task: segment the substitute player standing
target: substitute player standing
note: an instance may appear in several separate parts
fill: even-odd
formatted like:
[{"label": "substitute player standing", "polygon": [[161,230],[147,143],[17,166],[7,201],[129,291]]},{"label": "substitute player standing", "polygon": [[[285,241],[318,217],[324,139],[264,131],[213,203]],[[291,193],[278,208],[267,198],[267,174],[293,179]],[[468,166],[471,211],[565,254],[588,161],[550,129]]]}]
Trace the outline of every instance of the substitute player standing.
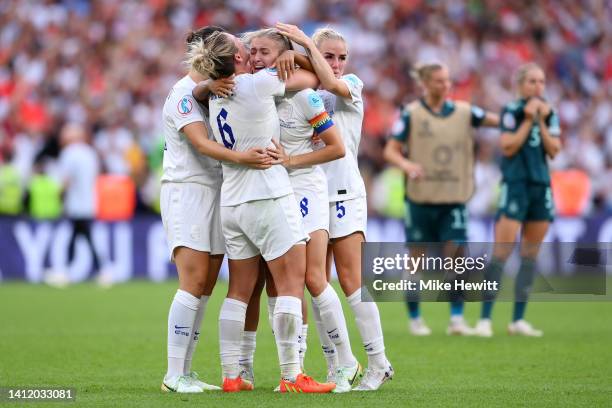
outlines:
[{"label": "substitute player standing", "polygon": [[[171,305],[168,318],[168,368],[162,384],[162,390],[182,393],[220,389],[199,380],[191,368],[192,357],[199,338],[199,331],[208,299],[215,284],[225,251],[220,222],[219,198],[222,179],[221,166],[217,160],[226,160],[238,163],[247,163],[258,168],[269,168],[272,160],[262,149],[239,153],[229,150],[210,139],[212,133],[209,128],[206,112],[192,97],[192,91],[197,83],[208,78],[191,69],[188,74],[176,83],[170,91],[163,108],[163,129],[165,142],[161,194],[161,215],[172,260],[176,263],[179,279],[179,287]],[[207,27],[190,34],[187,40],[188,46],[222,29],[218,27]]]},{"label": "substitute player standing", "polygon": [[[540,337],[543,333],[524,320],[524,316],[530,289],[534,279],[535,260],[540,246],[554,217],[554,205],[547,162],[547,157],[554,158],[561,149],[559,118],[544,98],[545,82],[545,73],[536,63],[528,63],[518,68],[516,75],[516,82],[518,86],[519,99],[508,104],[503,109],[501,115],[501,146],[503,157],[501,166],[502,176],[501,192],[495,230],[495,247],[493,257],[485,272],[485,279],[500,282],[505,262],[512,252],[517,234],[521,232],[521,264],[515,280],[515,299],[512,320],[508,327],[509,334]],[[491,316],[496,292],[485,292],[481,318],[476,328],[476,334],[485,337],[492,337]]]},{"label": "substitute player standing", "polygon": [[[467,212],[465,204],[474,191],[473,165],[474,161],[474,145],[472,128],[482,126],[498,126],[499,120],[498,116],[469,103],[447,99],[451,84],[448,69],[442,64],[432,63],[419,65],[415,70],[414,75],[424,90],[423,97],[409,104],[402,110],[401,117],[394,129],[393,138],[388,141],[383,154],[387,161],[397,166],[406,173],[406,239],[412,250],[419,254],[426,250],[417,243],[447,242],[445,250],[450,257],[456,249],[454,243],[467,242]],[[472,334],[472,329],[466,325],[463,316],[463,302],[459,293],[453,292],[451,296],[451,317],[447,334],[466,335]],[[429,335],[431,331],[420,316],[419,303],[410,297],[407,301],[410,318],[410,332],[415,335]],[[407,158],[402,154],[405,148],[408,152]]]},{"label": "substitute player standing", "polygon": [[[363,82],[354,74],[344,75],[349,53],[347,43],[341,34],[329,28],[318,29],[310,40],[297,26],[279,23],[276,26],[280,32],[305,48],[314,69],[321,82],[320,94],[324,102],[325,108],[339,129],[346,148],[346,157],[321,165],[327,175],[330,212],[330,243],[327,256],[328,272],[331,271],[331,261],[333,256],[340,284],[354,313],[356,322],[368,359],[368,367],[360,383],[354,390],[361,391],[377,390],[382,384],[393,377],[394,371],[386,356],[382,329],[379,312],[375,302],[362,302],[361,273],[361,245],[365,240],[367,220],[367,206],[365,186],[357,164],[357,157],[363,119],[363,100],[362,96]],[[336,350],[331,340],[326,346],[331,350]]]}]

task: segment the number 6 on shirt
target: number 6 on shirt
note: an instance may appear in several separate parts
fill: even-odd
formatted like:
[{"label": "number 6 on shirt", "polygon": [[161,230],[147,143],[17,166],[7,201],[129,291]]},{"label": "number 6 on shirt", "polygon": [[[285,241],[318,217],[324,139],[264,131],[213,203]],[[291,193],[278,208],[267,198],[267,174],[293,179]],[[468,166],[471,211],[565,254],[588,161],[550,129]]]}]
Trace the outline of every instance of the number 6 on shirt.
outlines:
[{"label": "number 6 on shirt", "polygon": [[228,113],[225,108],[222,108],[216,118],[218,126],[219,131],[224,144],[226,148],[232,149],[235,143],[235,140],[232,129],[230,125],[226,123],[221,123],[226,121]]},{"label": "number 6 on shirt", "polygon": [[342,218],[344,217],[346,213],[346,209],[344,205],[343,206],[343,201],[337,201],[336,204],[337,218]]}]

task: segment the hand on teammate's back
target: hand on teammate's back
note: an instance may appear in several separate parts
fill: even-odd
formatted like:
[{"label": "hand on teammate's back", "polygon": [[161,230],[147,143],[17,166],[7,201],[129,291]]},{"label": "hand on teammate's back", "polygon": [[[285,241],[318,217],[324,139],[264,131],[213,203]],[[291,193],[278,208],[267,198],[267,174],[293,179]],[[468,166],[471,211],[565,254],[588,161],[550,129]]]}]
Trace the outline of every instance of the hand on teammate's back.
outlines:
[{"label": "hand on teammate's back", "polygon": [[266,149],[260,148],[253,148],[244,152],[240,152],[240,163],[249,167],[263,170],[269,168],[274,164],[276,164],[273,156],[269,155]]},{"label": "hand on teammate's back", "polygon": [[279,142],[272,138],[272,142],[274,145],[274,147],[268,147],[266,150],[268,154],[274,159],[272,164],[280,164],[288,168],[289,161],[289,157],[286,153],[285,150]]}]

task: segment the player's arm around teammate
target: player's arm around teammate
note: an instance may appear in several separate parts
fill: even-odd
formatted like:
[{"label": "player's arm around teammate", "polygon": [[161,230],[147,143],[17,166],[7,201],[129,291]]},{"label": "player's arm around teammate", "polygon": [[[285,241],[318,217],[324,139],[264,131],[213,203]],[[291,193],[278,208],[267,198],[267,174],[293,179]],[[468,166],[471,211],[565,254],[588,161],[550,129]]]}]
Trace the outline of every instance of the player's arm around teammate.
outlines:
[{"label": "player's arm around teammate", "polygon": [[357,153],[360,140],[363,117],[362,81],[354,74],[344,74],[349,55],[348,45],[341,34],[329,28],[317,30],[312,39],[306,36],[297,26],[279,23],[275,26],[285,35],[305,48],[315,72],[321,82],[321,93],[327,110],[340,130],[347,152],[345,157],[327,164],[324,167],[328,179],[330,207],[330,235],[331,243],[328,247],[327,263],[328,279],[333,255],[340,284],[353,310],[364,347],[368,356],[368,368],[363,379],[356,390],[375,390],[393,376],[393,370],[386,356],[383,335],[378,308],[374,302],[361,302],[361,245],[364,241],[367,222],[367,208],[365,187],[357,163]]},{"label": "player's arm around teammate", "polygon": [[[545,77],[543,70],[536,64],[530,63],[522,66],[517,70],[516,79],[519,95],[519,99],[506,105],[502,111],[500,128],[502,132],[500,143],[503,156],[502,163],[502,182],[499,206],[495,228],[495,244],[493,257],[486,271],[486,277],[497,282],[501,280],[504,264],[512,252],[517,235],[520,230],[521,240],[521,264],[515,280],[515,301],[512,322],[508,327],[509,333],[530,336],[541,336],[542,332],[533,328],[524,318],[528,298],[535,272],[535,262],[540,246],[554,217],[554,206],[546,157],[554,158],[561,148],[559,120],[556,114],[544,99]],[[479,325],[484,336],[492,336],[491,321],[492,310],[496,293],[485,292]]]}]

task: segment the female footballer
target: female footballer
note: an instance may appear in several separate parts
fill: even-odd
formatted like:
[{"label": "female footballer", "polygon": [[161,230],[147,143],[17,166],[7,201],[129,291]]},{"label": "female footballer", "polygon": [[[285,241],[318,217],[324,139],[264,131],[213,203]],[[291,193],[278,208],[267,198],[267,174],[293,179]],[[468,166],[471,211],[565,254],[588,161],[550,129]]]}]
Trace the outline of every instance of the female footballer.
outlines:
[{"label": "female footballer", "polygon": [[[339,131],[325,110],[322,98],[312,88],[296,92],[288,92],[276,100],[280,124],[280,148],[284,165],[287,169],[296,201],[299,206],[305,230],[311,236],[306,247],[306,286],[313,299],[313,308],[318,332],[325,344],[331,340],[337,351],[336,369],[327,380],[336,383],[335,392],[349,392],[353,383],[361,374],[361,367],[352,353],[346,323],[338,295],[327,280],[325,259],[328,245],[329,214],[327,180],[324,171],[317,165],[344,157],[345,150]],[[290,49],[291,43],[275,29],[263,29],[248,34],[251,65],[255,72],[274,66],[280,54]],[[273,279],[269,279],[266,288],[269,299],[268,306],[270,319],[277,296]],[[312,140],[313,129],[325,144],[324,148],[313,151]],[[259,298],[256,292],[248,307],[252,312],[259,313]],[[255,331],[258,319],[254,318],[251,322],[247,321],[248,331]],[[303,325],[301,342],[305,344],[307,326]]]},{"label": "female footballer", "polygon": [[[240,152],[228,150],[209,138],[213,136],[208,125],[207,112],[192,98],[192,89],[207,77],[191,68],[188,73],[172,87],[163,108],[163,129],[165,141],[161,195],[161,214],[172,261],[176,263],[179,279],[179,287],[171,305],[168,318],[168,369],[162,383],[162,390],[176,392],[197,392],[219,388],[200,381],[191,369],[191,363],[198,340],[200,327],[207,302],[215,284],[225,251],[219,216],[219,196],[222,178],[219,160],[265,169],[271,167],[272,159],[263,148]],[[206,27],[190,34],[187,40],[188,47],[223,29],[218,27]]]},{"label": "female footballer", "polygon": [[[387,161],[406,172],[406,238],[411,250],[418,254],[427,250],[418,243],[445,242],[445,256],[454,256],[460,248],[455,245],[467,241],[467,211],[465,205],[474,190],[473,172],[474,146],[472,127],[487,126],[498,126],[499,120],[497,115],[465,102],[449,100],[448,96],[451,86],[449,71],[444,65],[438,63],[420,64],[413,73],[423,90],[423,97],[407,105],[402,111],[401,118],[394,127],[394,134],[385,147],[384,156]],[[447,333],[454,335],[470,335],[474,332],[465,322],[463,315],[463,303],[460,293],[450,292],[451,316]],[[419,304],[416,298],[410,296],[407,300],[410,319],[409,331],[415,335],[429,335],[431,331],[420,316]],[[406,158],[403,153],[404,149],[409,152]]]},{"label": "female footballer", "polygon": [[[515,300],[512,319],[507,331],[512,335],[518,335],[540,337],[543,333],[523,319],[531,286],[534,278],[535,260],[541,244],[554,217],[554,207],[547,158],[554,158],[561,149],[559,118],[544,98],[545,84],[545,73],[536,63],[528,63],[518,68],[516,75],[516,83],[518,87],[519,99],[508,104],[502,109],[500,129],[502,133],[500,141],[503,157],[501,165],[502,175],[501,192],[495,230],[495,247],[493,257],[486,271],[485,278],[494,281],[500,282],[505,262],[512,252],[517,234],[521,233],[521,263],[515,281]],[[476,328],[477,334],[484,337],[492,337],[491,317],[495,294],[486,292],[481,314],[481,319]]]},{"label": "female footballer", "polygon": [[[394,371],[386,356],[379,312],[375,302],[361,302],[361,243],[365,241],[365,235],[367,220],[367,207],[365,186],[357,165],[357,153],[360,140],[363,117],[362,81],[354,74],[344,75],[349,53],[347,44],[343,36],[335,30],[328,28],[318,29],[311,40],[296,26],[280,23],[276,26],[280,32],[305,48],[313,68],[321,83],[321,89],[318,91],[324,102],[325,108],[340,131],[347,153],[343,158],[322,165],[327,177],[330,219],[329,223],[330,243],[327,256],[328,280],[333,256],[340,284],[354,313],[357,326],[368,357],[368,367],[360,383],[354,390],[363,391],[376,390],[385,382],[393,377]],[[334,346],[330,341],[329,348]]]},{"label": "female footballer", "polygon": [[[287,172],[283,166],[273,166],[265,170],[254,170],[241,165],[223,163],[223,181],[221,189],[221,217],[223,234],[225,238],[230,270],[228,294],[221,308],[219,319],[220,352],[223,375],[223,391],[230,392],[252,390],[254,385],[241,377],[239,364],[241,341],[244,329],[247,305],[257,281],[260,255],[264,258],[274,279],[278,293],[273,319],[273,326],[280,364],[281,377],[279,388],[281,392],[325,393],[334,390],[335,384],[317,382],[300,371],[298,338],[302,323],[301,307],[305,281],[306,252],[305,243],[308,237],[304,231]],[[200,41],[190,47],[190,63],[194,70],[213,79],[229,78],[235,75],[235,87],[232,96],[225,98],[213,96],[209,99],[210,120],[216,140],[229,150],[241,152],[251,148],[273,147],[272,138],[280,134],[279,123],[274,98],[282,96],[288,91],[305,89],[316,85],[318,81],[312,73],[298,72],[289,80],[283,83],[278,77],[275,70],[265,69],[250,75],[249,56],[243,43],[228,33],[215,33],[205,41]]]}]

